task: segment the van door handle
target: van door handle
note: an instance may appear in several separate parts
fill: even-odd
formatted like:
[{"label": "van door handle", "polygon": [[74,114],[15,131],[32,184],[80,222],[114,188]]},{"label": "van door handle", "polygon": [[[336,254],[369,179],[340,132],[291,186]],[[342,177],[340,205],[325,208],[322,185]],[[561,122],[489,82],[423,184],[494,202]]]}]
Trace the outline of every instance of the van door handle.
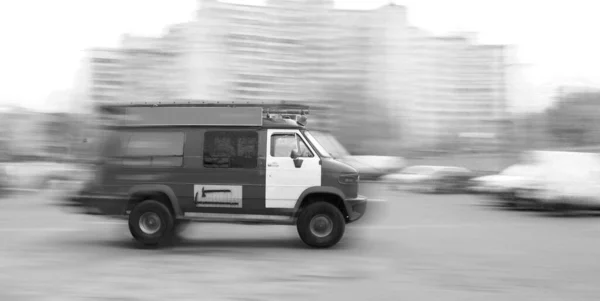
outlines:
[{"label": "van door handle", "polygon": [[279,167],[278,163],[271,163],[266,166],[270,167]]}]

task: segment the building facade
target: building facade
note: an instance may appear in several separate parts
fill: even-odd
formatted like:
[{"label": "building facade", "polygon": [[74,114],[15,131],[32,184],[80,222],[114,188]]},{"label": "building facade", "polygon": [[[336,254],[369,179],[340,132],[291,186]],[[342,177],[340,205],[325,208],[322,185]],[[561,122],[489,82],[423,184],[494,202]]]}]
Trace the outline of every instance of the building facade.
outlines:
[{"label": "building facade", "polygon": [[90,83],[85,87],[89,87],[89,98],[96,102],[112,102],[121,101],[122,93],[124,87],[123,76],[123,52],[119,49],[96,48],[90,50],[87,58],[87,64],[90,75],[86,78]]},{"label": "building facade", "polygon": [[458,144],[462,144],[463,137],[488,136],[488,143],[495,144],[501,132],[500,125],[506,111],[505,59],[503,46],[479,45],[475,44],[464,35],[442,37],[426,37],[415,41],[415,49],[420,49],[421,54],[415,54],[419,62],[412,70],[413,81],[411,85],[411,101],[407,103],[407,112],[409,116],[402,118],[406,124],[404,135],[409,142],[419,145],[454,148]]},{"label": "building facade", "polygon": [[479,45],[473,33],[461,33],[445,36],[437,36],[410,25],[408,21],[406,8],[391,4],[370,12],[370,19],[366,18],[371,25],[369,57],[369,90],[373,98],[386,107],[387,117],[392,127],[391,138],[408,148],[456,148],[466,136],[489,136],[491,139],[479,139],[477,143],[496,145],[503,130],[502,122],[506,117],[507,104],[506,85],[506,47],[499,45]]},{"label": "building facade", "polygon": [[122,74],[123,78],[122,101],[129,102],[159,102],[182,98],[185,94],[186,85],[184,57],[184,48],[186,44],[185,25],[171,27],[163,37],[145,37],[125,35],[122,41]]},{"label": "building facade", "polygon": [[217,101],[225,103],[301,103],[318,107],[311,119],[311,127],[334,132],[350,148],[360,147],[361,141],[384,141],[391,146],[416,147],[439,147],[459,142],[465,135],[487,133],[492,137],[501,131],[498,120],[503,120],[507,108],[505,54],[504,46],[478,45],[470,33],[439,37],[409,25],[406,7],[390,4],[374,10],[352,11],[334,9],[333,0],[269,0],[262,6],[234,4],[213,0],[198,0],[199,7],[195,20],[173,26],[161,37],[124,37],[121,50],[95,53],[94,73],[108,73],[117,68],[120,76],[94,78],[93,94],[97,100],[118,99],[125,102],[142,101]]},{"label": "building facade", "polygon": [[324,76],[331,64],[330,55],[327,41],[331,26],[327,15],[333,8],[333,2],[329,0],[300,1],[296,0],[270,0],[263,6],[234,4],[211,0],[202,0],[197,15],[198,30],[195,35],[195,50],[191,55],[196,67],[192,70],[193,76],[188,79],[199,87],[187,98],[216,100],[228,103],[301,103],[321,108],[312,112],[311,127],[329,128],[333,122],[328,109],[332,105],[323,97],[327,87]]}]

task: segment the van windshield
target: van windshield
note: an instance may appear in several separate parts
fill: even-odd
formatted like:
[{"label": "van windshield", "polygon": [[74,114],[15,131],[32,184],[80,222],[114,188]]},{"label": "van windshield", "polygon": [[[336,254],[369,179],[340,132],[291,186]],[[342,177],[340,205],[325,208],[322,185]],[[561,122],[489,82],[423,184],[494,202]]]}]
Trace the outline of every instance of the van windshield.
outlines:
[{"label": "van windshield", "polygon": [[319,141],[322,146],[327,149],[332,158],[341,158],[346,157],[351,155],[344,147],[335,137],[330,134],[319,132],[311,132],[314,138]]},{"label": "van windshield", "polygon": [[320,140],[315,139],[315,138],[309,131],[305,131],[303,132],[305,136],[309,141],[316,149],[322,157],[329,158],[331,158],[332,157],[330,153],[320,144]]}]

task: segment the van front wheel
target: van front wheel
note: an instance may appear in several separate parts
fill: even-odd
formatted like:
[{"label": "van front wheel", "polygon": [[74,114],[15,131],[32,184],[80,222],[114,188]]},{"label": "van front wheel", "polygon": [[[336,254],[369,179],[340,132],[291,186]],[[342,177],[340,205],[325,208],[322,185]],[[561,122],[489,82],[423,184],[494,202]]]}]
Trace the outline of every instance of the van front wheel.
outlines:
[{"label": "van front wheel", "polygon": [[133,237],[139,242],[148,246],[152,246],[160,244],[164,242],[168,242],[173,233],[174,223],[174,219],[168,208],[162,203],[152,200],[147,200],[140,203],[134,207],[129,216],[129,228]]},{"label": "van front wheel", "polygon": [[345,230],[345,220],[340,210],[331,204],[326,202],[318,202],[309,205],[303,209],[298,218],[297,223],[297,229],[300,237],[304,243],[312,247],[319,248],[326,248],[336,245],[341,239]]}]

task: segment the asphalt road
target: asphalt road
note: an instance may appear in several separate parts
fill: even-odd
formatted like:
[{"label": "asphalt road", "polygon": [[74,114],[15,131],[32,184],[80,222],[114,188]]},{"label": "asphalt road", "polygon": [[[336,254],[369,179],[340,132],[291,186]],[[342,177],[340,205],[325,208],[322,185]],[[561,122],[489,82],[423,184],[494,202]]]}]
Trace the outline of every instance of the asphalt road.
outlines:
[{"label": "asphalt road", "polygon": [[46,194],[29,194],[0,201],[0,300],[311,300],[599,300],[600,290],[597,281],[600,275],[600,216],[559,217],[533,212],[503,210],[486,205],[488,201],[479,197],[464,195],[422,195],[388,191],[372,185],[363,189],[362,194],[389,201],[361,222],[348,226],[345,238],[332,250],[312,250],[303,245],[293,227],[195,224],[185,233],[186,239],[177,247],[158,250],[137,249],[132,241],[124,222],[65,213],[48,205],[56,197]]}]

